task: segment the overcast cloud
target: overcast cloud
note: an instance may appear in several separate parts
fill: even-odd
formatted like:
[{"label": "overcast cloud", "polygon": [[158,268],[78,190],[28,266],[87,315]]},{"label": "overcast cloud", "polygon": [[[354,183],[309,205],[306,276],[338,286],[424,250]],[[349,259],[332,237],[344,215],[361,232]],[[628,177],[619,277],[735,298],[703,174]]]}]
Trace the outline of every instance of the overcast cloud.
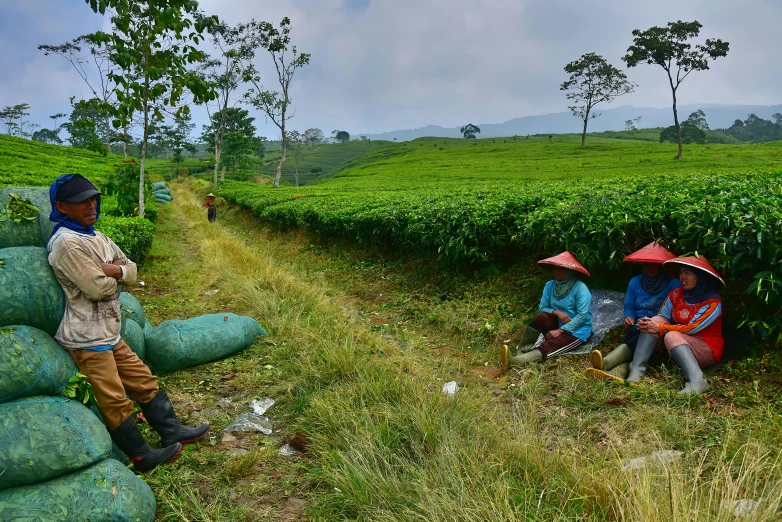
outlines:
[{"label": "overcast cloud", "polygon": [[[721,38],[730,42],[730,55],[713,63],[711,71],[692,74],[680,89],[680,103],[775,104],[782,102],[779,86],[782,81],[778,24],[782,17],[782,2],[771,0],[636,0],[329,0],[201,0],[201,8],[231,24],[254,18],[278,23],[285,15],[292,19],[293,39],[300,51],[312,53],[312,64],[297,74],[292,95],[297,114],[291,128],[320,127],[327,135],[334,129],[348,130],[351,134],[380,132],[428,125],[457,126],[468,122],[497,123],[521,116],[566,111],[568,103],[558,88],[564,77],[563,66],[586,52],[598,52],[617,66],[632,39],[631,31],[678,20],[699,20],[704,26],[701,36]],[[32,120],[45,126],[51,113],[69,112],[68,98],[89,96],[79,77],[61,57],[46,57],[35,48],[41,43],[60,43],[85,33],[108,27],[105,18],[92,12],[83,0],[0,0],[0,107],[25,102],[32,106]],[[627,73],[640,88],[615,104],[663,108],[670,104],[670,93],[664,73],[659,67],[638,66]],[[268,86],[274,85],[270,59],[263,54],[256,60]],[[259,134],[274,138],[276,129],[256,113]],[[193,109],[198,126],[205,120],[205,110]]]}]

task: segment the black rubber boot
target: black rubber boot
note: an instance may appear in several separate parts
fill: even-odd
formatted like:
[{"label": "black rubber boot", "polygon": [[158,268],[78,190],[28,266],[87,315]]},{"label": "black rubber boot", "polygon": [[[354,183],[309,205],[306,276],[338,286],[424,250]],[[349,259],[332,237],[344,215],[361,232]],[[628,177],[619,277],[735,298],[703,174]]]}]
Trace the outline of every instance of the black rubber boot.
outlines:
[{"label": "black rubber boot", "polygon": [[182,446],[177,442],[160,449],[151,448],[138,429],[133,418],[129,417],[117,428],[109,433],[114,442],[132,461],[136,470],[140,472],[146,472],[151,470],[163,463],[171,462],[179,456]]},{"label": "black rubber boot", "polygon": [[631,362],[629,374],[626,380],[630,382],[638,382],[646,373],[647,368],[646,364],[653,354],[659,341],[658,338],[647,333],[641,333]]},{"label": "black rubber boot", "polygon": [[195,428],[186,427],[181,424],[174,411],[174,409],[164,389],[160,389],[154,398],[148,403],[141,406],[144,416],[149,424],[158,432],[161,438],[161,445],[165,446],[177,443],[185,444],[195,442],[206,437],[210,429],[210,425],[205,423]]}]

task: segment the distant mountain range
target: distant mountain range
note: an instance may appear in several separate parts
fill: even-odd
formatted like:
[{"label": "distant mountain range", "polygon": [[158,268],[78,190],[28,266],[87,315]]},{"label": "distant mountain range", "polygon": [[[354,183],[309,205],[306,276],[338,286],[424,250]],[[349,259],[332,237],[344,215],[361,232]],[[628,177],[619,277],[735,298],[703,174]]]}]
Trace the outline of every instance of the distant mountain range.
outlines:
[{"label": "distant mountain range", "polygon": [[[542,115],[527,116],[510,120],[500,124],[477,124],[481,130],[478,138],[504,137],[517,135],[544,134],[581,133],[582,122],[569,112],[561,112]],[[663,127],[673,125],[672,108],[642,108],[626,105],[615,108],[599,110],[600,116],[589,122],[588,132],[599,132],[611,130],[625,130],[625,120],[641,117],[639,128]],[[683,122],[691,113],[700,109],[705,112],[708,125],[713,129],[730,127],[736,119],[745,120],[750,112],[769,120],[774,113],[782,113],[782,105],[730,105],[702,104],[700,105],[681,105],[678,109],[679,118]],[[458,128],[448,128],[435,125],[430,125],[422,128],[391,131],[379,134],[361,134],[372,140],[407,141],[422,137],[463,137]]]}]

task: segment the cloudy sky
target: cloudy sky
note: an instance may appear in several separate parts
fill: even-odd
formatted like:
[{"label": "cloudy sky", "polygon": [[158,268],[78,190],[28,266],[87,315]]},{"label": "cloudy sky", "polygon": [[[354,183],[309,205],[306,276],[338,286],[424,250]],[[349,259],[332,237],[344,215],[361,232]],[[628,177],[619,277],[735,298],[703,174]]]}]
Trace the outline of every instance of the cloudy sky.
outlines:
[{"label": "cloudy sky", "polygon": [[[292,94],[296,112],[292,128],[320,127],[328,134],[334,129],[348,130],[351,134],[379,132],[427,125],[458,126],[466,122],[497,123],[520,116],[567,111],[567,102],[557,86],[565,79],[563,65],[586,52],[597,52],[619,67],[633,31],[675,20],[699,20],[704,26],[701,36],[727,39],[731,47],[728,57],[714,62],[710,71],[693,74],[680,89],[680,103],[775,104],[782,102],[779,27],[782,16],[782,0],[764,0],[452,0],[200,0],[201,8],[231,24],[255,18],[276,23],[287,15],[293,22],[293,40],[301,51],[312,53],[311,65],[297,74]],[[32,106],[31,120],[44,125],[52,113],[69,111],[69,97],[89,96],[80,79],[65,60],[37,51],[37,44],[64,42],[84,33],[108,28],[108,20],[92,12],[83,0],[0,0],[0,107],[25,102]],[[659,67],[638,66],[627,73],[640,88],[617,103],[649,107],[667,107],[671,101],[665,73]],[[256,61],[268,85],[273,85],[270,57],[261,54]],[[259,134],[274,137],[274,128],[257,113]],[[199,126],[205,119],[204,109],[193,109]]]}]

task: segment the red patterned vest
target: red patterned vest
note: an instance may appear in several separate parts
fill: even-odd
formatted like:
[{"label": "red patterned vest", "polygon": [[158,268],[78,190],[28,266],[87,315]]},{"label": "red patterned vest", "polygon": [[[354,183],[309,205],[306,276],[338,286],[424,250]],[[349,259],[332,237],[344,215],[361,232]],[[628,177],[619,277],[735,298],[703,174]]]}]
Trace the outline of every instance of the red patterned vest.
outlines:
[{"label": "red patterned vest", "polygon": [[[679,325],[688,325],[695,329],[701,321],[704,321],[716,311],[716,307],[721,303],[721,299],[714,299],[705,301],[691,305],[686,302],[683,297],[683,288],[678,288],[673,290],[669,296],[673,305],[673,321]],[[724,340],[722,336],[722,313],[721,315],[704,329],[692,335],[696,336],[704,340],[710,348],[717,363],[721,360],[724,349]],[[692,319],[696,316],[699,309],[707,305],[710,307],[698,320],[691,324]]]}]

